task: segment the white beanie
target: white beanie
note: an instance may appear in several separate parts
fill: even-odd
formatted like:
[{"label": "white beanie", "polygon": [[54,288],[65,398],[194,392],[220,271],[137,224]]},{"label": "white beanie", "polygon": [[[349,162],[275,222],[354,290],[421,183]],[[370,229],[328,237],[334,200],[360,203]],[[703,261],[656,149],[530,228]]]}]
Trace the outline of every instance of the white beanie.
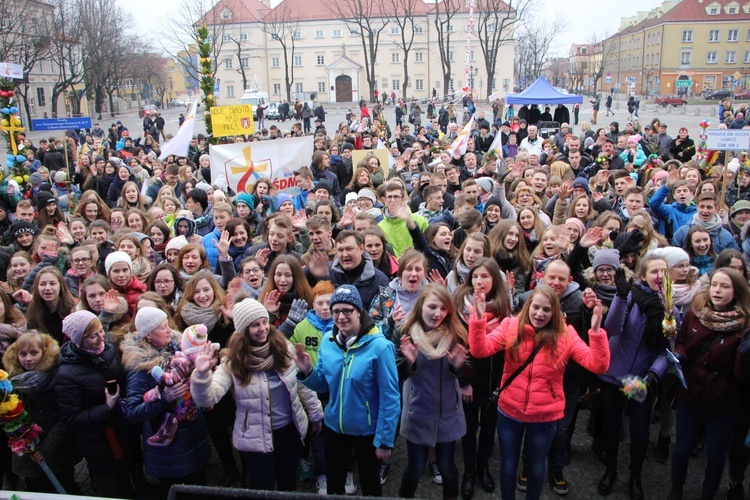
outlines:
[{"label": "white beanie", "polygon": [[110,270],[115,263],[125,262],[132,271],[132,261],[130,257],[126,252],[122,251],[116,251],[110,253],[106,258],[105,262],[105,266],[106,274],[109,275]]},{"label": "white beanie", "polygon": [[144,307],[139,309],[135,317],[136,337],[140,339],[144,338],[148,335],[167,319],[167,314],[160,309],[152,307]]},{"label": "white beanie", "polygon": [[182,235],[170,239],[165,248],[165,255],[170,250],[180,250],[189,243],[186,237]]},{"label": "white beanie", "polygon": [[690,258],[688,254],[684,249],[678,247],[671,246],[667,247],[654,249],[651,253],[653,255],[662,258],[667,262],[669,268],[674,267],[681,262],[690,261]]},{"label": "white beanie", "polygon": [[212,189],[211,185],[205,182],[198,182],[195,186],[195,188],[204,192],[208,192],[209,189]]},{"label": "white beanie", "polygon": [[236,332],[244,332],[250,324],[259,319],[264,318],[268,319],[268,312],[262,304],[256,300],[251,298],[247,298],[234,305],[233,312],[233,320]]}]

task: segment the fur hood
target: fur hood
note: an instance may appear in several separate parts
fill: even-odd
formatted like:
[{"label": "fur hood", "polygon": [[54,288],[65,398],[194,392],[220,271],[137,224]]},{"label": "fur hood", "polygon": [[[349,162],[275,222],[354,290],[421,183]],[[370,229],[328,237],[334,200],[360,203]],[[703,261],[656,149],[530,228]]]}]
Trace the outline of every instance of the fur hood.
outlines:
[{"label": "fur hood", "polygon": [[[115,311],[113,316],[112,323],[115,323],[121,320],[128,311],[128,304],[126,299],[122,295],[118,295],[118,305]],[[80,300],[76,306],[76,310],[85,310]]]},{"label": "fur hood", "polygon": [[[583,277],[586,282],[587,286],[592,286],[597,282],[593,266],[584,270]],[[627,279],[636,276],[634,272],[625,266],[621,265],[620,264],[620,268],[624,270]]]},{"label": "fur hood", "polygon": [[168,371],[169,363],[174,353],[180,349],[182,334],[172,329],[171,344],[161,350],[154,347],[145,339],[138,339],[135,332],[126,335],[120,346],[122,354],[122,365],[126,371],[146,371],[150,372],[154,366],[159,365],[163,370]]},{"label": "fur hood", "polygon": [[[46,372],[56,369],[58,364],[60,347],[58,343],[54,338],[47,334],[41,334],[44,344],[44,351],[40,362],[34,371],[41,372]],[[17,351],[17,344],[13,343],[8,348],[2,360],[4,368],[8,373],[9,378],[11,378],[25,372],[18,360]]]}]

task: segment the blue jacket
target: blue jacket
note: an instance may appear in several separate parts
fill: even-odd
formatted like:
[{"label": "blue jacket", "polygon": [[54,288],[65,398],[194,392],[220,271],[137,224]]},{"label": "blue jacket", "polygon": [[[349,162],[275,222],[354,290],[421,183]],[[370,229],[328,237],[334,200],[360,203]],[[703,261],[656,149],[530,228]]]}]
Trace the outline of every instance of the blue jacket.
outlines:
[{"label": "blue jacket", "polygon": [[[725,249],[729,248],[734,249],[739,251],[740,249],[732,234],[727,229],[720,227],[719,229],[709,233],[711,237],[715,254],[718,255]],[[675,232],[672,239],[672,244],[685,249],[685,242],[687,234],[690,229],[694,224],[688,223],[680,227]]]},{"label": "blue jacket", "polygon": [[296,211],[306,210],[309,191],[304,190],[300,190],[300,191],[293,199],[293,204]]},{"label": "blue jacket", "polygon": [[661,222],[659,226],[659,232],[665,235],[666,225],[668,223],[673,233],[677,231],[680,227],[689,223],[697,210],[696,206],[692,204],[687,205],[683,205],[675,201],[669,205],[664,202],[669,194],[670,190],[666,185],[662,185],[655,193],[649,201],[649,205],[653,213],[658,217]]},{"label": "blue jacket", "polygon": [[210,269],[216,269],[219,257],[218,249],[217,251],[216,246],[216,242],[220,239],[221,235],[221,231],[218,230],[218,228],[214,228],[213,230],[204,236],[203,235],[202,241],[206,254],[210,264]]},{"label": "blue jacket", "polygon": [[318,353],[318,363],[307,378],[300,371],[297,378],[308,387],[318,393],[329,392],[330,400],[325,409],[325,425],[336,433],[357,436],[374,436],[373,445],[377,448],[393,448],[400,409],[400,398],[394,344],[386,339],[368,316],[363,315],[365,333],[347,351],[343,351],[333,339],[339,330],[334,327],[333,333],[325,336]]},{"label": "blue jacket", "polygon": [[[651,370],[661,379],[667,368],[666,348],[667,344],[665,339],[664,348],[654,349],[647,346],[643,343],[647,317],[635,303],[631,292],[626,301],[615,295],[606,318],[604,328],[609,337],[610,353],[610,365],[607,371],[599,376],[602,380],[617,385],[621,385],[621,380],[628,375],[636,375],[644,378]],[[632,286],[643,286],[637,283]]]},{"label": "blue jacket", "polygon": [[[647,161],[647,157],[644,152],[640,144],[638,144],[636,150],[634,157],[633,163],[635,167],[640,167]],[[619,155],[626,164],[628,163],[629,150],[626,149]]]}]

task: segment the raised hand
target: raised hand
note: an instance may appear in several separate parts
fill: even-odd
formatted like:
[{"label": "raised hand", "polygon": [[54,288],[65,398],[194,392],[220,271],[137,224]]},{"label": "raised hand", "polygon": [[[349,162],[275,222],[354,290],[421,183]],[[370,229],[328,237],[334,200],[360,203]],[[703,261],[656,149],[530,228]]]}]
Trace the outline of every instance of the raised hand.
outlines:
[{"label": "raised hand", "polygon": [[632,287],[634,279],[632,276],[628,279],[626,276],[626,271],[622,268],[618,268],[615,274],[615,280],[616,290],[617,296],[621,299],[625,300],[628,296]]},{"label": "raised hand", "polygon": [[511,291],[511,294],[515,288],[516,281],[515,276],[510,270],[505,272],[506,283]]},{"label": "raised hand", "polygon": [[274,289],[266,295],[263,305],[269,313],[275,313],[279,311],[280,307],[280,299],[281,295],[279,291]]},{"label": "raised hand", "polygon": [[411,210],[407,204],[403,204],[399,209],[395,215],[397,217],[405,221],[410,221],[408,220],[412,219],[412,214]]},{"label": "raised hand", "polygon": [[340,227],[344,228],[352,225],[354,221],[355,216],[358,210],[354,207],[347,207],[344,211],[341,219],[338,224]]},{"label": "raised hand", "polygon": [[218,251],[220,256],[224,257],[228,255],[228,253],[232,238],[227,230],[222,231],[220,239],[216,242],[215,246]]},{"label": "raised hand", "polygon": [[444,278],[442,277],[437,269],[433,269],[430,273],[428,277],[428,280],[432,283],[436,283],[445,286],[446,282]]},{"label": "raised hand", "polygon": [[460,344],[456,344],[451,351],[447,352],[447,358],[449,362],[454,368],[458,369],[462,367],[465,362],[467,358],[467,351],[465,347]]},{"label": "raised hand", "polygon": [[109,313],[114,313],[119,305],[119,300],[120,294],[114,289],[110,289],[105,293],[104,297],[103,310]]},{"label": "raised hand", "polygon": [[329,266],[329,259],[327,254],[321,250],[314,252],[310,261],[307,266],[310,273],[313,276],[320,279],[327,279],[330,273]]},{"label": "raised hand", "polygon": [[416,362],[418,354],[418,349],[416,345],[412,342],[411,337],[405,335],[401,337],[400,348],[401,352],[409,362],[412,365]]},{"label": "raised hand", "polygon": [[593,200],[596,202],[597,202],[601,201],[604,197],[603,193],[602,193],[598,191],[594,191],[592,195]]},{"label": "raised hand", "polygon": [[602,233],[603,229],[600,227],[592,227],[581,237],[579,241],[579,245],[584,248],[589,248],[600,243],[602,239]]},{"label": "raised hand", "polygon": [[398,323],[404,319],[406,315],[405,311],[403,309],[401,304],[398,304],[393,310],[391,316],[394,322],[394,323]]},{"label": "raised hand", "polygon": [[195,360],[195,372],[198,376],[202,377],[208,374],[212,368],[213,362],[213,347],[209,344],[205,344],[202,348]]},{"label": "raised hand", "polygon": [[680,173],[678,168],[674,168],[670,170],[669,169],[668,175],[666,181],[666,185],[670,187],[676,182],[680,180]]},{"label": "raised hand", "polygon": [[50,242],[48,246],[46,248],[44,254],[45,256],[57,258],[58,255],[56,243],[52,242]]},{"label": "raised hand", "polygon": [[300,343],[296,343],[295,348],[294,359],[298,369],[300,371],[306,375],[310,374],[313,368],[311,359],[308,353],[305,352],[304,345]]},{"label": "raised hand", "polygon": [[291,218],[293,227],[294,230],[298,231],[302,229],[306,226],[307,216],[306,210],[298,210],[295,214],[293,214]]},{"label": "raised hand", "polygon": [[597,303],[598,298],[595,292],[590,288],[586,288],[582,294],[582,299],[585,306],[589,309],[593,309]]},{"label": "raised hand", "polygon": [[559,200],[567,200],[569,199],[572,192],[572,188],[569,184],[564,182],[561,186],[560,188],[559,195]]},{"label": "raised hand", "polygon": [[287,317],[287,321],[291,320],[295,325],[299,323],[304,320],[309,310],[308,303],[303,299],[299,298],[293,300],[291,307]]},{"label": "raised hand", "polygon": [[262,248],[256,252],[255,257],[259,262],[261,266],[265,268],[268,262],[271,251],[270,248]]},{"label": "raised hand", "polygon": [[602,317],[603,314],[602,309],[602,305],[601,300],[597,299],[595,305],[593,309],[591,329],[595,332],[599,332],[601,327]]}]

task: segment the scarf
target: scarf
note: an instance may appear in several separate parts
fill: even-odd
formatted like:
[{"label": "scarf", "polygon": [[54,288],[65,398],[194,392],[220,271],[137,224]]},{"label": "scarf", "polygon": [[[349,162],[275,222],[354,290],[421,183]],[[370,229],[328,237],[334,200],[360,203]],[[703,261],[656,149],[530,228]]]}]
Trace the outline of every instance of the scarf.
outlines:
[{"label": "scarf", "polygon": [[699,280],[690,285],[673,283],[672,287],[673,289],[673,295],[674,305],[679,308],[690,304],[698,292],[701,288]]},{"label": "scarf", "polygon": [[455,261],[456,281],[458,285],[465,283],[468,277],[469,269],[464,263],[462,258],[460,258]]},{"label": "scarf", "polygon": [[543,279],[546,268],[551,261],[555,260],[560,258],[560,254],[551,257],[543,256],[541,254],[534,258],[533,265],[533,271],[532,278],[530,284],[530,289],[533,289],[537,285],[541,283]]},{"label": "scarf", "polygon": [[616,287],[613,285],[604,285],[600,283],[594,283],[592,287],[598,299],[602,300],[605,305],[609,306],[614,298],[616,291]]},{"label": "scarf", "polygon": [[183,321],[188,325],[204,324],[206,326],[208,333],[212,331],[221,316],[220,312],[216,312],[210,308],[203,309],[192,302],[187,301],[182,307],[181,314]]},{"label": "scarf", "polygon": [[271,369],[274,364],[274,359],[271,350],[270,343],[267,342],[260,346],[250,346],[248,349],[248,354],[246,360],[248,368],[254,372],[263,372]]},{"label": "scarf", "polygon": [[663,328],[662,323],[664,319],[664,305],[659,297],[658,293],[652,290],[646,285],[640,282],[632,287],[631,294],[635,303],[646,317],[646,324],[643,341],[646,346],[652,349],[661,349],[664,344]]},{"label": "scarf", "polygon": [[714,268],[715,260],[711,255],[706,255],[702,256],[695,256],[692,258],[690,263],[697,268],[701,276],[709,273]]},{"label": "scarf", "polygon": [[743,329],[745,321],[744,314],[735,306],[733,310],[722,312],[714,311],[706,307],[695,313],[702,325],[708,329],[717,332],[734,332]]},{"label": "scarf", "polygon": [[442,358],[447,355],[453,342],[453,337],[446,327],[442,326],[428,332],[424,332],[423,328],[416,322],[410,332],[411,339],[417,347],[419,351],[429,360],[433,360]]},{"label": "scarf", "polygon": [[233,245],[230,245],[229,250],[229,254],[232,258],[234,262],[235,268],[239,268],[242,259],[244,254],[245,250],[251,246],[252,246],[252,242],[248,239],[248,243],[242,247],[237,247]]},{"label": "scarf", "polygon": [[697,211],[693,216],[691,221],[691,225],[698,225],[705,228],[709,233],[711,233],[721,229],[723,225],[721,217],[717,214],[715,214],[711,221],[707,222],[703,221],[700,217]]}]

